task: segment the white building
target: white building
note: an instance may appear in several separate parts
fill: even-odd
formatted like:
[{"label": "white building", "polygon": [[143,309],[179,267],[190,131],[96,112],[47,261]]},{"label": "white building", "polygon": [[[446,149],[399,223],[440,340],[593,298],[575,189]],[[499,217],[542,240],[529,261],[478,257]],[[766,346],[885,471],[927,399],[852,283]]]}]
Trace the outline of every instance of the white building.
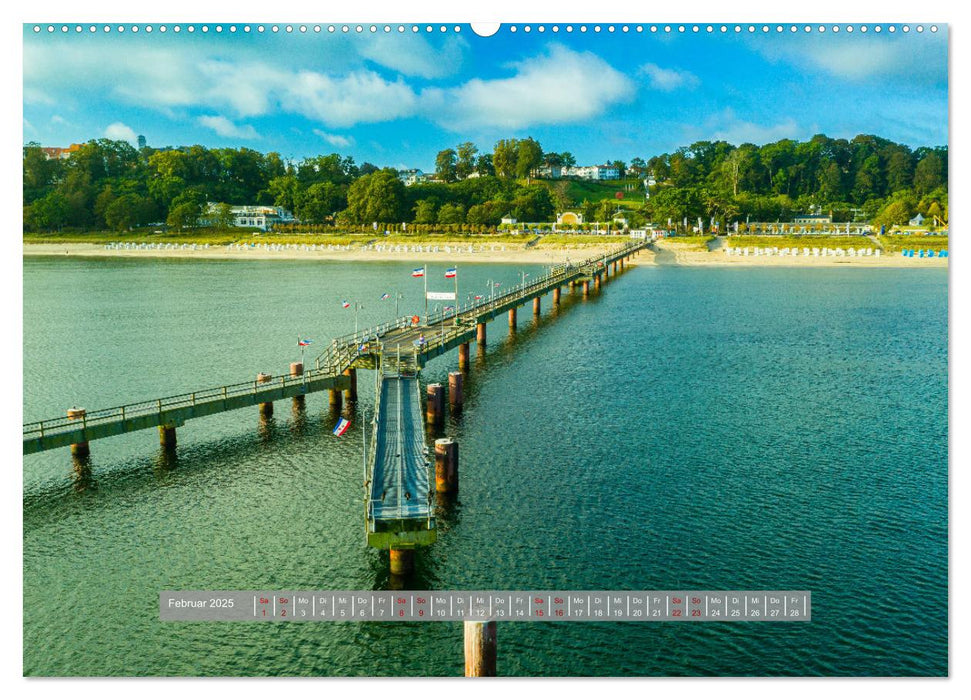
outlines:
[{"label": "white building", "polygon": [[[275,224],[288,224],[296,221],[295,217],[287,210],[281,207],[257,205],[234,205],[230,207],[233,217],[232,226],[237,227],[257,228],[265,232],[272,229]],[[208,202],[206,211],[200,223],[205,226],[215,223],[221,203]]]},{"label": "white building", "polygon": [[533,171],[535,176],[552,179],[558,179],[572,177],[581,179],[602,181],[620,179],[619,169],[611,165],[605,164],[601,165],[561,167],[557,166],[541,166]]},{"label": "white building", "polygon": [[399,170],[397,174],[399,178],[406,186],[410,186],[416,184],[427,181],[430,177],[418,169],[408,169],[404,170]]}]

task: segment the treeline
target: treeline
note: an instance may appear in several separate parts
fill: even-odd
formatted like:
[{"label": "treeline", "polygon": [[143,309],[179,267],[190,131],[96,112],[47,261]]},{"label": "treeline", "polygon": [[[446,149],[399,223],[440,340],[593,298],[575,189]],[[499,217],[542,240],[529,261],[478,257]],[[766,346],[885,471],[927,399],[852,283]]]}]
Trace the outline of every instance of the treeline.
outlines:
[{"label": "treeline", "polygon": [[701,217],[726,222],[749,219],[753,221],[790,221],[794,215],[816,208],[826,213],[833,212],[836,221],[865,220],[880,224],[904,224],[917,213],[947,221],[947,195],[948,147],[914,149],[873,135],[860,135],[849,141],[818,135],[806,142],[783,140],[761,146],[746,143],[736,147],[724,141],[703,141],[632,165],[656,179],[648,208],[656,223]]},{"label": "treeline", "polygon": [[[129,229],[163,223],[176,230],[196,226],[203,215],[224,226],[232,222],[227,205],[207,214],[206,203],[274,205],[292,211],[304,227],[358,228],[362,225],[444,227],[473,231],[497,226],[506,214],[520,221],[549,221],[564,208],[582,209],[586,219],[609,221],[618,208],[608,188],[603,200],[575,202],[551,182],[534,178],[541,165],[574,165],[571,153],[544,152],[538,140],[500,139],[490,153],[481,153],[471,141],[440,151],[436,159],[436,181],[405,186],[394,169],[382,168],[334,153],[287,162],[277,153],[262,153],[249,149],[190,147],[137,150],[126,142],[101,139],[87,142],[69,158],[48,160],[40,145],[32,143],[23,148],[23,198],[25,231]],[[703,141],[647,160],[611,161],[624,177],[655,180],[646,203],[638,199],[632,219],[664,225],[667,220],[770,221],[790,221],[793,215],[816,209],[833,212],[837,221],[861,219],[890,224],[904,223],[917,213],[947,221],[947,147],[913,149],[878,137],[862,135],[848,141],[819,135],[806,142],[784,140],[762,146]]]}]

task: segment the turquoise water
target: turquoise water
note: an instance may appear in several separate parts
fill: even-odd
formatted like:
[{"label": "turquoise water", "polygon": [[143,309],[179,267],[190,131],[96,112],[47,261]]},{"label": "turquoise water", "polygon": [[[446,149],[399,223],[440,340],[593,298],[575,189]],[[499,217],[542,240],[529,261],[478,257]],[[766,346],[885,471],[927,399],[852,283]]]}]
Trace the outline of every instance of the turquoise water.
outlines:
[{"label": "turquoise water", "polygon": [[[506,623],[499,628],[499,675],[945,675],[947,671],[947,273],[942,270],[846,269],[720,269],[645,267],[630,269],[590,301],[568,298],[555,316],[547,298],[538,324],[524,308],[518,333],[510,337],[504,317],[489,326],[489,352],[473,359],[463,415],[442,430],[461,442],[461,492],[439,512],[439,540],[418,555],[410,589],[811,589],[812,623]],[[325,394],[316,394],[301,415],[280,401],[273,422],[261,428],[255,408],[201,419],[180,428],[176,460],[161,455],[154,430],[93,442],[90,475],[76,477],[67,448],[24,457],[24,668],[27,675],[462,675],[462,626],[448,623],[164,624],[158,621],[159,589],[388,589],[387,556],[364,547],[360,415],[344,439],[333,438]],[[354,330],[353,312],[339,308],[342,298],[363,303],[360,325],[390,319],[394,307],[376,298],[397,288],[404,294],[402,313],[418,308],[422,281],[409,278],[413,264],[24,258],[24,420],[54,417],[72,405],[97,408],[280,373],[298,356],[294,336],[310,336],[318,352],[331,336]],[[484,289],[491,278],[510,285],[540,266],[467,265],[460,268],[461,296]],[[431,362],[423,375],[430,382],[458,366],[455,352]],[[373,374],[361,372],[361,407],[371,403]],[[449,288],[433,266],[429,288]]]}]

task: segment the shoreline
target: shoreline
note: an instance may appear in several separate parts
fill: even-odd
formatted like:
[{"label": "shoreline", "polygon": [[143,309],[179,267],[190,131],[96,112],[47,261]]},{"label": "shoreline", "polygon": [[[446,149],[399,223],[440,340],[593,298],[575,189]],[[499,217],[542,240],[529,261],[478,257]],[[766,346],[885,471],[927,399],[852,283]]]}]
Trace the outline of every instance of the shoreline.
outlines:
[{"label": "shoreline", "polygon": [[[462,250],[427,252],[351,249],[339,250],[263,249],[231,250],[221,245],[203,249],[106,249],[102,244],[84,243],[23,243],[23,257],[159,258],[171,259],[244,260],[307,260],[365,262],[507,263],[556,264],[590,258],[600,252],[600,247],[542,248],[468,251]],[[708,252],[667,243],[656,244],[657,251],[645,250],[628,263],[635,266],[730,267],[779,267],[802,268],[835,267],[878,268],[947,268],[949,258],[911,258],[895,253],[872,257],[732,256],[720,250]]]}]

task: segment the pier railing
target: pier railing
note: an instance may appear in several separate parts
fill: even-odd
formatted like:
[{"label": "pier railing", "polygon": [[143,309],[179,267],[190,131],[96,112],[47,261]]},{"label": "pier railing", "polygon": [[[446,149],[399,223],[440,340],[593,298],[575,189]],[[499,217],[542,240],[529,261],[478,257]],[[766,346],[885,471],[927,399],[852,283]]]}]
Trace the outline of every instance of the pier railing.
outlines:
[{"label": "pier railing", "polygon": [[215,402],[243,395],[255,395],[277,389],[289,387],[317,379],[334,375],[328,370],[307,372],[299,376],[284,375],[263,381],[256,380],[127,404],[110,408],[87,411],[76,418],[60,417],[23,424],[23,437],[27,439],[48,436],[106,423],[149,415],[160,414],[168,410]]}]

